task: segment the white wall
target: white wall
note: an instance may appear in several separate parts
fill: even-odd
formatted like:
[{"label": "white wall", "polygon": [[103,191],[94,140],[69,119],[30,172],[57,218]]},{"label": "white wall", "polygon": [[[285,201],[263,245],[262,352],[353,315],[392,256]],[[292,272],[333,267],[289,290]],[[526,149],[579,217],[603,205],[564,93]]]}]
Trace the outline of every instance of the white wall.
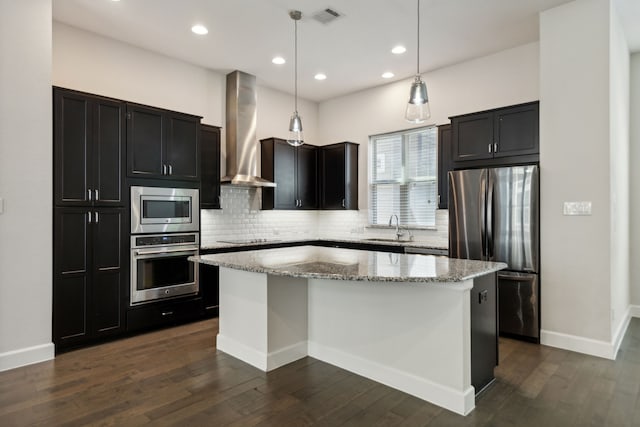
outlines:
[{"label": "white wall", "polygon": [[640,53],[631,54],[630,75],[630,115],[633,119],[630,122],[630,164],[635,166],[630,168],[630,261],[630,303],[636,306],[640,306],[640,222],[638,219],[640,217],[640,168],[636,166],[640,163],[640,120],[637,119],[640,117]]},{"label": "white wall", "polygon": [[[539,95],[538,78],[538,43],[533,43],[423,74],[423,78],[427,83],[432,115],[427,124],[447,124],[451,116],[537,100]],[[413,127],[403,119],[412,78],[367,90],[321,103],[319,110],[319,140],[322,145],[344,141],[351,141],[360,144],[359,173],[359,209],[368,209],[368,181],[367,174],[368,152],[368,136]]]},{"label": "white wall", "polygon": [[[578,0],[542,13],[540,21],[540,90],[541,106],[540,129],[541,197],[542,328],[542,342],[549,344],[608,357],[615,357],[613,332],[623,322],[628,300],[628,191],[628,139],[625,128],[628,122],[628,74],[625,56],[626,45],[616,20],[611,18],[610,1],[594,0]],[[592,201],[592,216],[562,216],[564,201]]]},{"label": "white wall", "polygon": [[0,69],[0,195],[4,202],[4,212],[0,214],[0,371],[22,365],[52,358],[53,350],[51,335],[52,273],[52,175],[51,46],[51,25],[52,13],[50,0],[13,1],[0,0],[0,54],[2,58]]},{"label": "white wall", "polygon": [[[59,86],[201,116],[203,123],[222,127],[222,175],[226,173],[225,129],[225,111],[226,75],[210,70],[60,23],[53,22],[53,84]],[[265,87],[258,87],[258,121],[256,130],[258,139],[275,136],[285,139],[288,135],[289,119],[294,109],[294,101],[291,95]],[[302,117],[305,135],[309,143],[314,143],[318,126],[318,108],[316,103],[299,99],[299,111]]]},{"label": "white wall", "polygon": [[630,295],[630,266],[629,261],[630,235],[629,165],[629,142],[630,76],[630,57],[629,50],[617,11],[612,0],[610,4],[610,73],[609,77],[610,93],[610,109],[609,113],[610,135],[611,199],[610,204],[611,222],[611,337],[615,340],[617,334],[622,335],[629,315]]}]

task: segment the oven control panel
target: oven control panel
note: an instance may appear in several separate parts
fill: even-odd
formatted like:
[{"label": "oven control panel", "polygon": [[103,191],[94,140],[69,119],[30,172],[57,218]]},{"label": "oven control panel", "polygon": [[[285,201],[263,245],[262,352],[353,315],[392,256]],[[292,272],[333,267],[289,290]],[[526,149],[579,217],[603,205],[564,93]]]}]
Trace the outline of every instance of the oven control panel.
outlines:
[{"label": "oven control panel", "polygon": [[150,235],[138,236],[134,238],[135,240],[134,247],[157,246],[187,244],[198,244],[198,233],[189,233],[187,234],[173,234],[169,235],[165,234],[159,235]]}]

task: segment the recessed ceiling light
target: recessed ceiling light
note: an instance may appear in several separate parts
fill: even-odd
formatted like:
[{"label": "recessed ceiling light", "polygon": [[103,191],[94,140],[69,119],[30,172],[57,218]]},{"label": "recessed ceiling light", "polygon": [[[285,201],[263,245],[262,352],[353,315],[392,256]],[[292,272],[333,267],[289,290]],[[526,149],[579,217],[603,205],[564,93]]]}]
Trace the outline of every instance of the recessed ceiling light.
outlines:
[{"label": "recessed ceiling light", "polygon": [[272,63],[277,65],[281,65],[286,63],[286,61],[283,57],[279,56],[277,56],[272,59]]},{"label": "recessed ceiling light", "polygon": [[205,35],[208,33],[208,29],[204,26],[199,24],[192,26],[191,31],[196,34],[201,35]]},{"label": "recessed ceiling light", "polygon": [[390,72],[386,72],[382,74],[382,78],[388,79],[394,77],[394,73]]},{"label": "recessed ceiling light", "polygon": [[322,73],[319,73],[314,76],[314,78],[317,80],[324,80],[328,77],[326,75]]},{"label": "recessed ceiling light", "polygon": [[394,54],[402,54],[406,52],[406,48],[404,46],[400,45],[396,46],[390,51]]}]

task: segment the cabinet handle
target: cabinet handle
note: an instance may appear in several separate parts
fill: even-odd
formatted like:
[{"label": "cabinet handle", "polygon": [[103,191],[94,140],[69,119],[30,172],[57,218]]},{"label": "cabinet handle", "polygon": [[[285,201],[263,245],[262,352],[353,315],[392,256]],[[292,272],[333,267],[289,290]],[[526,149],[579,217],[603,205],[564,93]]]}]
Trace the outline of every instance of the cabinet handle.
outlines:
[{"label": "cabinet handle", "polygon": [[498,152],[498,145],[499,144],[495,143],[493,145],[494,147],[493,149],[495,154],[496,153]]},{"label": "cabinet handle", "polygon": [[88,223],[91,224],[92,222],[92,218],[91,211],[90,211],[87,213],[88,217]]},{"label": "cabinet handle", "polygon": [[493,144],[489,143],[491,144],[488,144],[488,153],[492,153],[492,150]]},{"label": "cabinet handle", "polygon": [[346,208],[346,206],[345,199],[342,199],[342,208]]},{"label": "cabinet handle", "polygon": [[165,175],[167,175],[167,165],[165,164],[163,164],[163,170],[162,174]]},{"label": "cabinet handle", "polygon": [[172,165],[169,164],[168,167],[168,172],[169,170],[168,174],[171,175],[172,175]]},{"label": "cabinet handle", "polygon": [[96,210],[94,213],[94,222],[97,224],[99,221],[99,214]]},{"label": "cabinet handle", "polygon": [[173,314],[173,311],[165,311],[167,312],[162,312],[161,315],[164,316],[168,316]]},{"label": "cabinet handle", "polygon": [[94,197],[95,201],[98,201],[99,199],[99,193],[97,189],[95,189],[94,192]]},{"label": "cabinet handle", "polygon": [[88,194],[88,201],[92,201],[92,193],[91,189],[89,189],[87,190]]}]

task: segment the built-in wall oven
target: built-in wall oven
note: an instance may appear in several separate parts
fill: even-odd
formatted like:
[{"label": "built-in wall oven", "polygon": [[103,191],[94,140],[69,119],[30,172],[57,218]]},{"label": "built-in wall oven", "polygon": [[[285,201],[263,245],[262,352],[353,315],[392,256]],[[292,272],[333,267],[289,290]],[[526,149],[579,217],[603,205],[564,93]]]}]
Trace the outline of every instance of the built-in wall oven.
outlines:
[{"label": "built-in wall oven", "polygon": [[169,298],[197,294],[199,290],[197,263],[188,261],[188,257],[199,255],[199,190],[192,188],[175,188],[131,186],[131,224],[130,305],[133,306]]},{"label": "built-in wall oven", "polygon": [[188,257],[199,255],[199,233],[181,233],[179,234],[165,234],[135,235],[131,236],[131,285],[130,302],[132,306],[168,298],[195,294],[199,291],[198,272],[197,263],[189,262]]}]

